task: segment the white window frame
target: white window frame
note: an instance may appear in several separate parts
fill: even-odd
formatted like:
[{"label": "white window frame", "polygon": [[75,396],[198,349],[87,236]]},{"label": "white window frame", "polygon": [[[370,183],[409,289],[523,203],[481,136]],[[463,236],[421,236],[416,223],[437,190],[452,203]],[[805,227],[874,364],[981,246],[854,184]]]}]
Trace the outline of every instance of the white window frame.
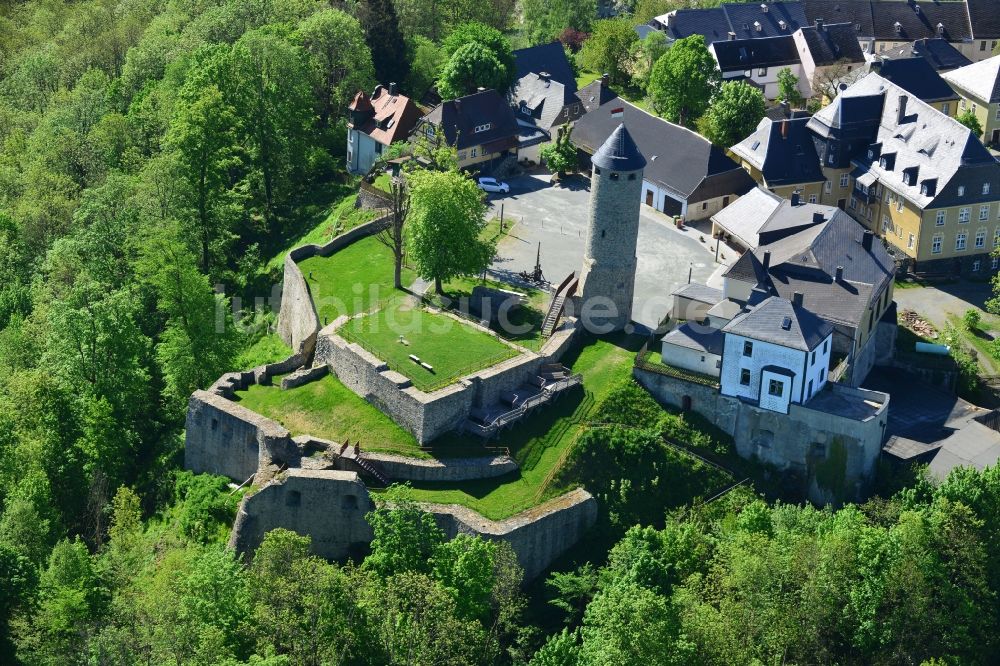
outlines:
[{"label": "white window frame", "polygon": [[844,188],[848,187],[849,183],[849,173],[843,173],[840,177],[840,188]]},{"label": "white window frame", "polygon": [[977,249],[981,249],[985,248],[986,229],[981,229],[977,231],[974,241],[974,247]]},{"label": "white window frame", "polygon": [[984,182],[982,186],[982,194],[985,195],[989,195],[991,186],[989,182]]},{"label": "white window frame", "polygon": [[911,234],[908,235],[908,239],[907,248],[909,249],[913,249],[915,242],[915,235],[911,233]]},{"label": "white window frame", "polygon": [[810,194],[808,198],[808,203],[812,204],[816,204],[817,202],[817,195],[815,194]]},{"label": "white window frame", "polygon": [[944,226],[946,222],[946,211],[940,210],[936,212],[935,226]]},{"label": "white window frame", "polygon": [[963,232],[956,233],[955,242],[955,251],[962,251],[966,250],[967,246],[967,233]]},{"label": "white window frame", "polygon": [[832,192],[832,182],[828,180],[824,182],[824,192],[828,194]]},{"label": "white window frame", "polygon": [[957,195],[961,197],[962,196],[964,196],[965,192],[965,186],[963,185],[959,185],[957,189]]},{"label": "white window frame", "polygon": [[959,210],[958,220],[960,224],[966,224],[970,221],[970,217],[971,213],[970,208],[964,207]]},{"label": "white window frame", "polygon": [[942,253],[943,237],[941,234],[935,234],[932,238],[931,250],[932,254],[938,254]]},{"label": "white window frame", "polygon": [[989,219],[990,205],[988,204],[980,205],[979,218],[980,221],[985,221]]}]

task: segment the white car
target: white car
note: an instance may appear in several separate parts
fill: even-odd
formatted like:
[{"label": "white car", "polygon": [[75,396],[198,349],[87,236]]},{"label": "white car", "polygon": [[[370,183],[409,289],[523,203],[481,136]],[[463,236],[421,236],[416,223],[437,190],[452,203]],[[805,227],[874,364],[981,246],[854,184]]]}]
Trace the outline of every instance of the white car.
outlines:
[{"label": "white car", "polygon": [[491,177],[480,177],[477,181],[478,187],[484,191],[496,193],[500,192],[509,194],[510,188],[508,184]]}]

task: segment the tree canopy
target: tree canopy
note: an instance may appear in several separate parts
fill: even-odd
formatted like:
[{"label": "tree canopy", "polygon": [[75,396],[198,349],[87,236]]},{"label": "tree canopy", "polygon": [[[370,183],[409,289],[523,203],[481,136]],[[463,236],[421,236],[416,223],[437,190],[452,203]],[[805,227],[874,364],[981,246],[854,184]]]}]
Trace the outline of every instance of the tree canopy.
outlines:
[{"label": "tree canopy", "polygon": [[743,81],[723,83],[714,97],[708,110],[699,123],[706,137],[719,146],[726,148],[734,145],[753,132],[766,112],[766,101],[762,92],[757,88]]},{"label": "tree canopy", "polygon": [[705,112],[720,82],[720,75],[713,59],[700,35],[694,35],[676,41],[656,62],[651,72],[647,89],[657,112],[673,122],[690,126]]}]

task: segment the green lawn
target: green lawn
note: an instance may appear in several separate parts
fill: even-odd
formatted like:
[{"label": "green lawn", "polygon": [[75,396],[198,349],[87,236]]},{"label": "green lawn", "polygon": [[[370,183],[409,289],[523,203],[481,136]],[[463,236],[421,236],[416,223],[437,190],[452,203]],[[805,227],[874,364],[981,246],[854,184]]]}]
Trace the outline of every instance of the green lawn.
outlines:
[{"label": "green lawn", "polygon": [[374,187],[384,192],[389,193],[391,192],[391,177],[389,173],[382,172],[372,183]]},{"label": "green lawn", "polygon": [[[572,445],[583,430],[594,405],[602,401],[619,380],[630,375],[635,354],[642,342],[638,337],[617,336],[606,339],[588,339],[581,347],[565,356],[563,362],[584,377],[584,389],[575,389],[563,396],[554,404],[537,411],[510,430],[503,432],[494,444],[508,447],[521,468],[518,474],[496,479],[450,484],[414,484],[413,495],[416,501],[462,504],[491,519],[502,520],[570,489],[551,485],[554,474],[565,460]],[[436,443],[445,446],[459,444],[459,436],[449,436]],[[470,435],[464,442],[479,441]]]},{"label": "green lawn", "polygon": [[581,70],[576,78],[576,81],[578,89],[585,87],[600,77],[600,74],[595,72],[583,70]]},{"label": "green lawn", "polygon": [[[481,330],[445,315],[431,312],[413,304],[411,299],[401,298],[372,314],[351,320],[341,331],[344,336],[359,343],[392,368],[411,379],[416,388],[427,391],[443,387],[459,377],[492,365],[517,355],[517,350]],[[410,359],[411,354],[434,367],[433,372],[426,370]]]},{"label": "green lawn", "polygon": [[328,207],[322,214],[315,225],[295,237],[277,254],[268,262],[267,269],[280,268],[288,251],[297,247],[308,244],[322,245],[329,241],[336,236],[373,219],[378,215],[377,211],[355,207],[357,194],[349,194]]},{"label": "green lawn", "polygon": [[[329,323],[342,314],[351,315],[371,310],[378,302],[400,295],[393,287],[393,263],[391,251],[374,237],[368,237],[357,241],[327,257],[312,257],[299,262],[299,266],[310,288],[322,325]],[[403,268],[403,285],[411,284],[415,276],[411,270]]]},{"label": "green lawn", "polygon": [[235,365],[239,369],[250,369],[258,366],[283,360],[289,357],[292,353],[291,348],[286,345],[275,332],[264,336],[246,349],[239,356]]},{"label": "green lawn", "polygon": [[[518,331],[527,326],[531,327],[525,333],[515,333],[509,330],[497,330],[503,337],[536,352],[546,342],[541,333],[541,327],[551,296],[547,291],[531,287],[525,287],[491,279],[483,280],[477,277],[458,277],[443,284],[443,291],[452,304],[460,303],[460,299],[470,297],[475,286],[481,285],[521,293],[528,299],[525,305],[510,312],[509,319],[512,329]],[[430,301],[442,304],[440,297],[429,293]]]},{"label": "green lawn", "polygon": [[306,434],[339,442],[360,442],[363,449],[400,453],[415,457],[428,457],[420,449],[414,437],[397,425],[375,407],[353,393],[331,374],[321,379],[284,391],[279,388],[280,380],[276,378],[273,386],[252,386],[236,395],[241,405],[280,423],[294,435]]}]

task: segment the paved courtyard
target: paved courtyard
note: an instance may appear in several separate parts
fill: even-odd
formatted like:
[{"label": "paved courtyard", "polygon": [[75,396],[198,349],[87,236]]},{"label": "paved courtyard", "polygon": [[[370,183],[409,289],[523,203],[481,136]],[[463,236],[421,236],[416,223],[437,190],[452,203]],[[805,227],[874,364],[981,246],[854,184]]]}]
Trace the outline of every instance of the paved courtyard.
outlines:
[{"label": "paved courtyard", "polygon": [[[501,276],[525,271],[531,272],[535,265],[537,248],[541,242],[541,264],[545,277],[554,284],[558,284],[571,272],[580,270],[584,254],[589,207],[589,179],[578,176],[559,186],[552,186],[547,175],[531,175],[510,179],[511,194],[490,196],[494,214],[499,215],[502,202],[505,221],[513,220],[517,223],[512,233],[500,241],[492,271]],[[671,291],[688,282],[689,271],[693,282],[706,282],[716,268],[709,235],[704,243],[699,241],[701,232],[693,228],[678,230],[672,225],[672,219],[646,206],[641,206],[637,256],[638,262],[632,319],[646,326],[655,327],[672,306]]]}]

